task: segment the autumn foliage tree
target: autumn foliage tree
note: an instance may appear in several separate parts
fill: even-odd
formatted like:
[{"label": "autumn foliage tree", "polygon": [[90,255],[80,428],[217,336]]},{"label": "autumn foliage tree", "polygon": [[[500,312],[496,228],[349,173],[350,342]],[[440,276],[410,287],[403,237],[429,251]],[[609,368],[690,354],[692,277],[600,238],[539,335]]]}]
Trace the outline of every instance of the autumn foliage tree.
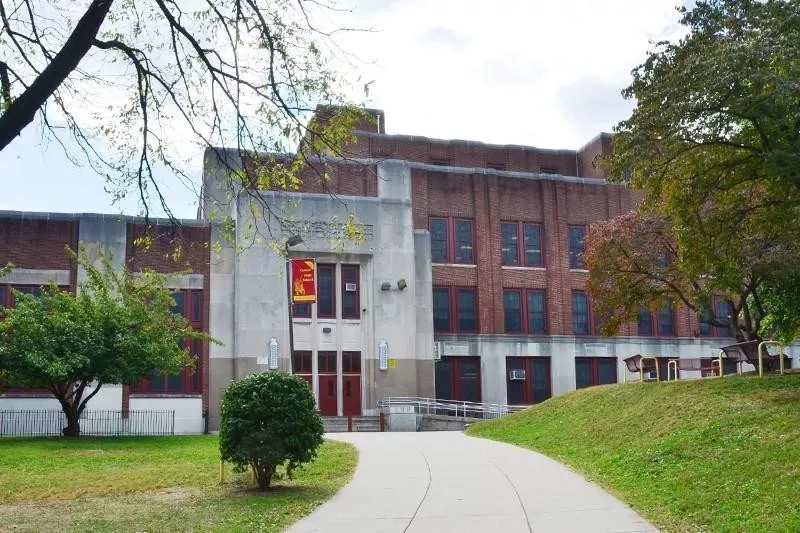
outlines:
[{"label": "autumn foliage tree", "polygon": [[[644,192],[644,200],[635,213],[595,225],[590,233],[588,259],[595,304],[611,316],[607,331],[634,317],[639,305],[655,306],[669,300],[687,305],[709,323],[731,328],[740,340],[757,339],[772,333],[793,339],[800,321],[800,293],[795,286],[800,279],[792,273],[800,246],[800,90],[800,0],[699,0],[692,9],[681,8],[681,23],[688,31],[679,41],[656,43],[644,63],[632,70],[633,81],[622,93],[637,102],[632,115],[615,127],[614,152],[603,161],[612,177]],[[707,307],[711,295],[727,300],[732,311],[729,318],[716,316]]]}]

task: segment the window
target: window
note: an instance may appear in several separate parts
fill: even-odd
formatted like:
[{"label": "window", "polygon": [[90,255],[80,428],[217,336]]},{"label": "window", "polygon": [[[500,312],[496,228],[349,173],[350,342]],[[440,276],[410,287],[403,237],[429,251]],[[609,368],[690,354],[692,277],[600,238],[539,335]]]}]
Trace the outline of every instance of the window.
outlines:
[{"label": "window", "polygon": [[317,307],[317,318],[336,318],[336,300],[335,295],[336,277],[334,264],[317,264],[318,284]]},{"label": "window", "polygon": [[487,163],[487,168],[490,169],[500,171],[504,171],[506,168],[505,164],[501,163]]},{"label": "window", "polygon": [[[507,401],[508,405],[527,405],[539,403],[551,397],[551,381],[550,358],[544,357],[506,357]],[[524,372],[524,377],[520,376],[520,371]]]},{"label": "window", "polygon": [[431,160],[431,164],[437,166],[450,166],[450,161],[447,159],[442,159],[432,158]]},{"label": "window", "polygon": [[559,174],[559,170],[557,168],[551,167],[541,167],[539,172],[546,174]]},{"label": "window", "polygon": [[355,351],[342,351],[342,373],[360,374],[361,370],[361,352]]},{"label": "window", "polygon": [[713,318],[713,313],[710,307],[704,307],[698,315],[698,326],[699,332],[701,336],[712,336],[714,332],[713,326],[709,323]]},{"label": "window", "polygon": [[325,374],[335,374],[337,371],[337,351],[320,351],[318,354],[318,372]]},{"label": "window", "polygon": [[712,318],[727,324],[729,315],[733,312],[730,303],[725,300],[718,298],[713,298],[708,307],[704,309],[698,316],[698,327],[700,335],[704,336],[727,337],[733,336],[730,328],[723,326],[714,326],[702,320],[710,321]]},{"label": "window", "polygon": [[570,269],[584,269],[584,265],[582,255],[585,250],[585,228],[582,226],[569,226],[568,230],[569,250],[569,265]]},{"label": "window", "polygon": [[[715,302],[715,315],[717,320],[724,322],[729,321],[728,317],[732,314],[733,310],[729,302],[718,298]],[[722,337],[732,337],[733,335],[730,327],[717,327],[716,330],[717,336]]]},{"label": "window", "polygon": [[539,267],[543,266],[542,252],[541,224],[530,223],[502,222],[501,227],[501,259],[503,265],[521,265]]},{"label": "window", "polygon": [[[155,376],[148,379],[143,379],[138,383],[132,386],[132,393],[157,394],[202,394],[201,378],[203,361],[202,357],[203,343],[198,339],[187,338],[179,342],[179,346],[188,352],[193,360],[193,364],[175,374],[162,376]],[[200,290],[176,290],[171,294],[175,304],[171,309],[172,312],[185,317],[190,326],[196,331],[202,330],[204,293]]]},{"label": "window", "polygon": [[342,318],[347,319],[360,319],[360,267],[357,265],[341,265],[342,285]]},{"label": "window", "polygon": [[668,303],[667,305],[663,306],[655,313],[651,313],[649,309],[645,307],[640,307],[638,315],[638,335],[643,336],[675,336],[674,323],[674,314],[672,304]]},{"label": "window", "polygon": [[572,298],[573,333],[576,335],[587,335],[591,333],[591,328],[589,306],[587,294],[583,291],[572,291]]},{"label": "window", "polygon": [[429,222],[429,229],[431,236],[431,249],[432,263],[445,263],[449,262],[475,264],[474,249],[474,234],[473,221],[469,219],[430,217]]},{"label": "window", "polygon": [[519,250],[518,227],[518,223],[501,223],[501,243],[502,265],[519,265]]},{"label": "window", "polygon": [[580,389],[592,386],[617,383],[617,362],[616,358],[575,357],[576,383],[576,388]]},{"label": "window", "polygon": [[504,311],[505,333],[522,333],[522,304],[519,290],[504,290]]},{"label": "window", "polygon": [[295,351],[293,355],[293,372],[300,374],[312,374],[312,355],[311,351]]},{"label": "window", "polygon": [[506,333],[546,334],[545,291],[539,290],[505,289],[504,294],[504,325]]},{"label": "window", "polygon": [[433,308],[434,332],[477,332],[477,310],[476,293],[474,288],[461,288],[433,287]]},{"label": "window", "polygon": [[295,318],[311,318],[311,303],[300,303],[298,304],[293,304],[292,316]]}]

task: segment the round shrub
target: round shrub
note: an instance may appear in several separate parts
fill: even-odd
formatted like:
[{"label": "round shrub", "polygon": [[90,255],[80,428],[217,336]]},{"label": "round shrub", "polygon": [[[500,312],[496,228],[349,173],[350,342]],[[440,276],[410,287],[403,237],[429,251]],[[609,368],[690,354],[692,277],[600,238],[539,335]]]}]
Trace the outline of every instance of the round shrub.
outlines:
[{"label": "round shrub", "polygon": [[225,391],[222,402],[220,436],[220,448],[222,459],[233,464],[236,471],[242,472],[249,466],[253,467],[260,490],[268,490],[278,466],[285,464],[288,476],[297,467],[312,460],[323,439],[323,423],[315,404],[314,396],[307,383],[299,377],[276,372],[251,375],[232,382]]}]

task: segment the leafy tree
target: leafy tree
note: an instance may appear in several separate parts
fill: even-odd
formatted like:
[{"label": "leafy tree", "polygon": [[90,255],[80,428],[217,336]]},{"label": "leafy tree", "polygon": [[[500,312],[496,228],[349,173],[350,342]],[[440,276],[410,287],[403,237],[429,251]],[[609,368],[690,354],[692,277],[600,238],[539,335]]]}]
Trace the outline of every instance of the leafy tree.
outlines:
[{"label": "leafy tree", "polygon": [[225,167],[232,189],[248,192],[261,208],[276,216],[257,190],[295,187],[301,169],[325,154],[339,154],[342,142],[350,139],[352,126],[367,115],[350,106],[339,107],[324,120],[310,120],[317,103],[344,105],[343,93],[348,83],[336,69],[345,59],[333,38],[336,33],[349,30],[330,22],[340,9],[324,0],[201,0],[190,2],[171,0],[84,0],[68,3],[55,0],[5,0],[0,3],[0,150],[4,150],[39,114],[45,134],[59,142],[75,162],[82,161],[106,178],[115,198],[136,190],[145,216],[154,201],[171,218],[172,214],[162,195],[163,175],[176,176],[192,186],[182,163],[186,155],[174,146],[180,142],[224,154],[218,147],[234,150],[238,156],[300,150],[288,165],[261,165],[257,171]]},{"label": "leafy tree", "polygon": [[184,338],[191,337],[207,339],[205,335],[193,331],[184,318],[171,312],[174,301],[163,277],[155,272],[144,272],[135,277],[128,270],[116,271],[106,256],[100,269],[94,266],[84,254],[80,262],[87,276],[76,296],[53,285],[44,288],[39,296],[15,292],[16,308],[4,310],[5,318],[0,324],[0,372],[6,372],[13,383],[26,387],[47,389],[56,397],[67,419],[66,436],[78,436],[80,432],[79,418],[89,402],[105,384],[133,384],[146,377],[176,373],[192,361],[182,347]]},{"label": "leafy tree", "polygon": [[278,467],[285,464],[289,476],[292,470],[314,458],[318,447],[322,443],[323,425],[315,404],[315,399],[307,383],[299,377],[276,372],[251,375],[231,383],[226,390],[222,402],[220,436],[220,449],[223,460],[233,463],[236,471],[243,471],[249,466],[253,468],[260,490],[268,490]]},{"label": "leafy tree", "polygon": [[[784,333],[800,313],[786,298],[799,292],[793,284],[800,279],[791,275],[800,239],[797,217],[800,212],[800,62],[800,0],[699,0],[693,9],[680,9],[687,34],[676,42],[657,42],[644,63],[633,69],[633,82],[622,94],[637,101],[632,116],[615,127],[614,153],[603,161],[617,181],[628,178],[632,187],[643,190],[643,201],[636,213],[593,227],[589,245],[591,284],[597,306],[618,313],[606,328],[611,331],[634,317],[639,305],[654,307],[665,300],[679,301],[698,312],[708,324],[731,326],[740,340],[758,339],[782,326]],[[710,295],[725,297],[733,310],[728,321],[706,309]],[[787,312],[780,321],[770,313],[782,307]]]}]

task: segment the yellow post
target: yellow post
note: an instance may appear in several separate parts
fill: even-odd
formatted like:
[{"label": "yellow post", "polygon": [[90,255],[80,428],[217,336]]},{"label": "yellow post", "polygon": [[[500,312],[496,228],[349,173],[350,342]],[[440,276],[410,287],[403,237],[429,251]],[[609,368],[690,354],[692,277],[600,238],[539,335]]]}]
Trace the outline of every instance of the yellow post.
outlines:
[{"label": "yellow post", "polygon": [[763,359],[764,349],[768,346],[779,346],[779,362],[780,374],[783,375],[784,373],[784,347],[780,342],[776,341],[762,341],[759,345],[758,351],[759,357],[759,376],[763,378]]},{"label": "yellow post", "polygon": [[640,381],[644,382],[644,364],[645,360],[652,360],[655,365],[657,381],[661,382],[660,381],[660,371],[658,363],[658,359],[656,357],[648,356],[642,356],[640,360]]},{"label": "yellow post", "polygon": [[670,369],[672,369],[674,373],[675,378],[674,378],[677,382],[678,378],[678,360],[674,359],[668,361],[668,366],[667,371],[668,369],[667,381],[671,381],[670,376]]}]

